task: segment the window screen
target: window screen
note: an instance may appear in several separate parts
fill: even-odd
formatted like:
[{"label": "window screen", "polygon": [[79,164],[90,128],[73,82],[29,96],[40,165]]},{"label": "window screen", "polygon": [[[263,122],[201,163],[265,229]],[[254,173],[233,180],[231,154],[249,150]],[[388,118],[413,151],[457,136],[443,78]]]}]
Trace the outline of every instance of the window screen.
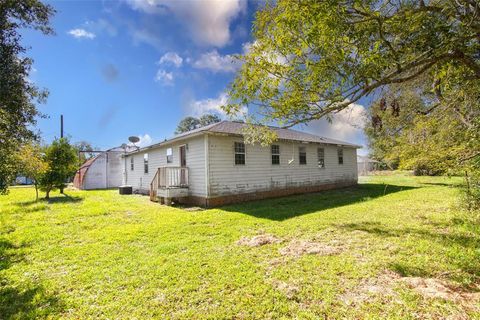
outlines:
[{"label": "window screen", "polygon": [[168,148],[166,151],[167,163],[173,163],[173,150],[172,148]]},{"label": "window screen", "polygon": [[344,163],[343,154],[343,150],[342,148],[338,148],[337,150],[338,156],[338,164],[340,164],[340,165]]}]

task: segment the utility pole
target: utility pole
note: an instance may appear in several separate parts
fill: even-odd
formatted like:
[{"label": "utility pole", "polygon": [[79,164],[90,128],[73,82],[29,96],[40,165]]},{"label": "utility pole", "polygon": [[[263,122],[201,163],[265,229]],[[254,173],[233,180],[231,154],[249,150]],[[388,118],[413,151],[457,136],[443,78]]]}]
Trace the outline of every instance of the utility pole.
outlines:
[{"label": "utility pole", "polygon": [[61,115],[60,118],[60,138],[63,138],[64,134],[63,118],[63,115]]}]

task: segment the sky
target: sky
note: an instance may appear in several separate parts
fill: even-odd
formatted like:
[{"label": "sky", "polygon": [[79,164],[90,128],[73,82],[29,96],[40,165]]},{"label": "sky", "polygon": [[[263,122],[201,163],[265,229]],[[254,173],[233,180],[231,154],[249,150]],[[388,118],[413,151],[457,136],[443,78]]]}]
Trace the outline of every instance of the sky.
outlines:
[{"label": "sky", "polygon": [[[243,0],[120,0],[116,1],[48,1],[57,11],[51,22],[56,34],[48,37],[34,30],[24,30],[23,41],[29,48],[28,55],[35,60],[30,80],[50,92],[47,102],[38,108],[47,117],[37,122],[43,141],[48,143],[60,135],[60,115],[64,114],[64,132],[73,142],[86,141],[101,150],[127,143],[130,135],[140,136],[142,146],[161,141],[172,136],[179,121],[186,116],[199,116],[205,113],[217,113],[220,117],[226,118],[220,107],[227,99],[226,90],[238,69],[238,63],[234,62],[232,55],[242,53],[248,45],[254,41],[251,34],[255,11],[261,9],[262,3]],[[300,126],[295,129],[363,145],[366,141],[361,129],[365,107],[361,104],[356,104],[335,116],[332,123],[323,120]],[[358,153],[366,153],[365,148]]]}]

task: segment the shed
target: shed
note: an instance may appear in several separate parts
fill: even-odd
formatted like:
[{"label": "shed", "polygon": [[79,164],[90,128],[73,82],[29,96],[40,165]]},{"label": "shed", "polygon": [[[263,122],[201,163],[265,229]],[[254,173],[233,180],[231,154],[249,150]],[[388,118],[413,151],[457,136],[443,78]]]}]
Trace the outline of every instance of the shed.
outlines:
[{"label": "shed", "polygon": [[359,175],[367,175],[371,172],[379,169],[380,163],[379,161],[370,158],[366,156],[357,155],[357,170]]},{"label": "shed", "polygon": [[132,150],[126,150],[122,147],[116,147],[111,149],[101,152],[94,157],[86,161],[77,171],[74,178],[74,186],[79,189],[85,190],[114,188],[120,186],[124,180],[123,176],[125,165],[124,163],[125,159],[121,157],[124,153]]}]

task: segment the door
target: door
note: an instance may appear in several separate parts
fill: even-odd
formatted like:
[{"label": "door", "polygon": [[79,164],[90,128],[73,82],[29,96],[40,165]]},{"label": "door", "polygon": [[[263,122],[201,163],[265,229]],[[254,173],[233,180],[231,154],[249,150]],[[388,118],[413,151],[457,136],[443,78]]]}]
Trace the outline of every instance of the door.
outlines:
[{"label": "door", "polygon": [[[180,159],[180,166],[183,168],[187,167],[186,166],[186,146],[184,145],[179,147]],[[182,186],[187,184],[186,170],[180,169],[180,183]]]}]

